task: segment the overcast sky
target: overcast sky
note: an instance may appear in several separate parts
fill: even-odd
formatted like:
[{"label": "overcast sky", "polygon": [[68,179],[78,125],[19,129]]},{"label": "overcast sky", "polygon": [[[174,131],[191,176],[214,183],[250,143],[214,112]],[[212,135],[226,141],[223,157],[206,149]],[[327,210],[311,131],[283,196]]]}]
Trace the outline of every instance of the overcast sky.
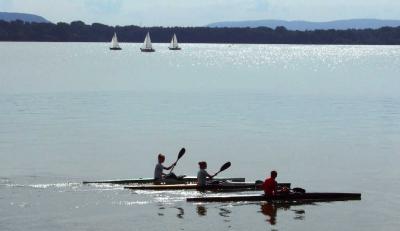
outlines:
[{"label": "overcast sky", "polygon": [[340,19],[363,18],[394,19],[400,19],[400,0],[0,0],[0,11],[31,13],[40,15],[53,22],[70,22],[76,20],[81,20],[87,23],[98,22],[111,25],[172,26],[197,26],[220,21],[230,21],[268,19],[327,21]]}]

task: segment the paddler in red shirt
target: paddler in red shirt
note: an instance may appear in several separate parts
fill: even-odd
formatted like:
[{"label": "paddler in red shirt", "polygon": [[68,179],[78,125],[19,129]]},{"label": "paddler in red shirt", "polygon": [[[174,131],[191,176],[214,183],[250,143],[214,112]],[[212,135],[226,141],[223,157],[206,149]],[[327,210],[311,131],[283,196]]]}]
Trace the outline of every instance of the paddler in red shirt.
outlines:
[{"label": "paddler in red shirt", "polygon": [[277,176],[277,172],[275,171],[271,171],[270,176],[270,178],[266,179],[262,185],[262,189],[264,190],[265,194],[265,196],[269,197],[275,195],[275,194],[277,190],[277,184],[276,180],[275,180]]}]

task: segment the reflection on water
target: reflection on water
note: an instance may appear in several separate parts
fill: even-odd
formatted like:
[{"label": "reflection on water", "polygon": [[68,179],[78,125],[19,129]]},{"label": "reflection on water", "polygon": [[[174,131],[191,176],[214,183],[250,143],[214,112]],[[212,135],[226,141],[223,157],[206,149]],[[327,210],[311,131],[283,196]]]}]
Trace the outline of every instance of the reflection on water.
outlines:
[{"label": "reflection on water", "polygon": [[164,216],[164,213],[165,207],[161,206],[159,206],[159,210],[161,210],[156,214],[159,216]]},{"label": "reflection on water", "polygon": [[[220,207],[219,210],[218,214],[225,219],[222,220],[225,222],[230,222],[231,220],[227,218],[230,218],[230,213],[231,215],[232,211],[225,207]],[[207,210],[206,206],[199,204],[196,207],[196,211],[199,217],[200,216],[206,216],[207,214]]]},{"label": "reflection on water", "polygon": [[[177,218],[182,219],[184,218],[185,211],[184,210],[182,207],[172,207],[170,208],[174,208],[178,210],[178,213],[176,215]],[[157,213],[158,216],[164,216],[166,212],[166,208],[162,205],[159,205],[158,207],[159,211]]]},{"label": "reflection on water", "polygon": [[221,206],[220,210],[219,215],[224,218],[224,222],[230,222],[231,220],[227,218],[230,218],[230,213],[231,215],[232,211],[226,208],[222,208]]},{"label": "reflection on water", "polygon": [[269,203],[261,205],[261,211],[264,215],[268,217],[267,220],[271,225],[275,225],[276,223],[277,209],[279,209],[275,206],[276,205],[272,203]]},{"label": "reflection on water", "polygon": [[[314,203],[273,203],[267,202],[269,203],[260,203],[261,208],[259,212],[263,214],[263,215],[267,217],[266,221],[273,226],[277,225],[278,220],[277,217],[278,211],[284,211],[293,212],[294,216],[293,217],[294,220],[305,220],[305,210],[301,208],[292,208],[294,207],[304,205],[311,205]],[[232,211],[226,206],[220,207],[208,208],[203,204],[196,204],[196,212],[199,217],[207,216],[207,210],[219,209],[218,213],[220,217],[222,217],[224,222],[230,223],[231,219]],[[180,211],[177,216],[179,218],[183,218],[184,212],[182,208],[176,208]],[[251,204],[246,203],[244,204],[236,204],[233,206],[251,206],[255,204]]]},{"label": "reflection on water", "polygon": [[261,213],[267,217],[267,221],[272,225],[276,225],[277,221],[277,212],[278,210],[282,210],[286,211],[288,210],[293,211],[295,215],[294,218],[296,220],[304,220],[305,216],[305,210],[301,209],[289,209],[293,206],[296,205],[296,206],[300,205],[304,205],[304,203],[295,204],[289,203],[265,203],[261,204]]},{"label": "reflection on water", "polygon": [[206,216],[207,214],[207,210],[205,206],[201,205],[197,205],[196,210],[198,215],[201,216]]},{"label": "reflection on water", "polygon": [[184,209],[180,207],[177,207],[178,211],[177,217],[180,219],[183,219],[184,211]]},{"label": "reflection on water", "polygon": [[220,208],[220,210],[219,215],[223,217],[229,217],[229,215],[231,212],[229,209],[225,208]]},{"label": "reflection on water", "polygon": [[301,210],[291,210],[295,212],[295,216],[294,219],[299,220],[303,220],[305,217],[305,210],[299,209]]}]

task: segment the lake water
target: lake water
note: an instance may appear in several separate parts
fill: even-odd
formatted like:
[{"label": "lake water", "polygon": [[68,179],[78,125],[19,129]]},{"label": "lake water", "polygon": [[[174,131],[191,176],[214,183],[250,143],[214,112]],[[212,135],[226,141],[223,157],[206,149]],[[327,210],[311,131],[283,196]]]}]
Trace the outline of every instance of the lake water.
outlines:
[{"label": "lake water", "polygon": [[[335,46],[182,44],[184,50],[176,52],[167,50],[168,44],[155,44],[156,53],[147,54],[139,51],[140,44],[121,44],[123,51],[108,51],[108,44],[94,43],[15,43],[1,42],[0,50],[0,230],[204,230],[398,230],[400,223],[400,102],[400,46]],[[148,177],[152,176],[158,152],[166,153],[166,165],[174,161],[181,146],[188,150],[174,170],[177,174],[196,175],[198,161],[205,160],[209,163],[208,170],[215,173],[225,161],[232,161],[232,167],[222,173],[220,177],[245,177],[250,181],[262,179],[273,169],[279,170],[278,181],[291,183],[311,191],[362,192],[362,201],[356,201],[289,205],[257,203],[213,203],[197,204],[185,202],[185,198],[201,194],[193,191],[159,192],[131,191],[120,187],[80,184],[84,180]]]}]

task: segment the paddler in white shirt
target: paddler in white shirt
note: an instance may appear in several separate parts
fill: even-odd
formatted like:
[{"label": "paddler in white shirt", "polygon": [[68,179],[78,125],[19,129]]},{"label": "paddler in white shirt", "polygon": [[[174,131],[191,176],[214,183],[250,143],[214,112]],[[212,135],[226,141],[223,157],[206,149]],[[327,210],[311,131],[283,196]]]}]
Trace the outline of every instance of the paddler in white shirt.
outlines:
[{"label": "paddler in white shirt", "polygon": [[211,179],[216,175],[211,175],[206,171],[207,167],[207,163],[204,161],[202,161],[198,163],[200,168],[197,175],[197,186],[200,187],[205,187],[207,184],[207,178],[210,179]]},{"label": "paddler in white shirt", "polygon": [[163,166],[164,160],[165,162],[165,157],[164,155],[160,153],[158,156],[158,162],[156,166],[155,167],[154,176],[154,180],[157,181],[161,181],[166,175],[167,174],[163,173],[163,170],[169,170],[175,166],[176,164],[176,162],[174,162],[171,166],[167,167]]}]

